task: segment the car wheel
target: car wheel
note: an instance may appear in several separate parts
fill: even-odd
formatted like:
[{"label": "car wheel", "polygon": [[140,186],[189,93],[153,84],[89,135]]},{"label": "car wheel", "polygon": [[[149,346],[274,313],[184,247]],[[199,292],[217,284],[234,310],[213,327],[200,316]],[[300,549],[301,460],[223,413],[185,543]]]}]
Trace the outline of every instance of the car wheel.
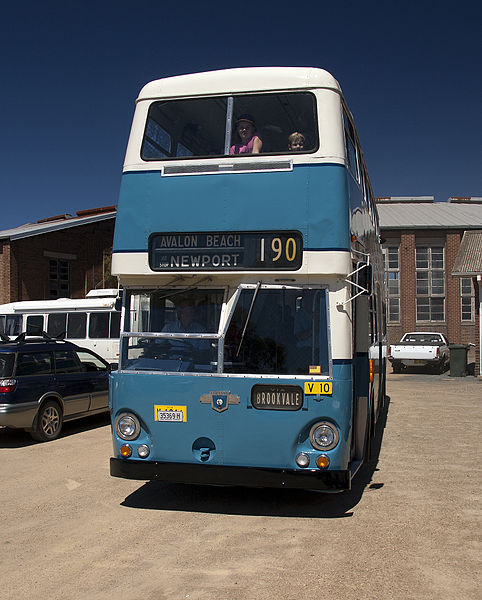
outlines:
[{"label": "car wheel", "polygon": [[58,403],[54,401],[49,401],[43,404],[38,413],[35,426],[31,434],[33,439],[41,441],[49,441],[58,438],[60,434],[63,422],[63,416],[62,411]]}]

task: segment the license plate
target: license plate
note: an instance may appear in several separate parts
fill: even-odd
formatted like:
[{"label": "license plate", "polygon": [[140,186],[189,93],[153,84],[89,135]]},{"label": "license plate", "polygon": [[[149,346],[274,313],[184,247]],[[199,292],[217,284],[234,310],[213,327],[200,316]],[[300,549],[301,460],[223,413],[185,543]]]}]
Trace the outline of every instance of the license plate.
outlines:
[{"label": "license plate", "polygon": [[162,422],[187,422],[187,407],[185,406],[159,405],[155,405],[154,409],[154,413],[155,421]]},{"label": "license plate", "polygon": [[320,381],[322,382],[304,382],[304,393],[308,395],[331,395],[333,390],[332,389],[332,382],[326,382]]},{"label": "license plate", "polygon": [[408,366],[422,366],[426,364],[426,361],[421,359],[411,359],[409,360],[402,361]]}]

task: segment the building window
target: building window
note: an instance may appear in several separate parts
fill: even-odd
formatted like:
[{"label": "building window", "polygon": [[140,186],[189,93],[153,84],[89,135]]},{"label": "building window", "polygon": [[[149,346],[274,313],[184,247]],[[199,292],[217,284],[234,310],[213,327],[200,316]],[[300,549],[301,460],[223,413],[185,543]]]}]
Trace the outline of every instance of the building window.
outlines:
[{"label": "building window", "polygon": [[400,322],[400,289],[399,272],[399,246],[389,246],[384,248],[385,262],[385,269],[387,288],[388,322]]},{"label": "building window", "polygon": [[70,273],[69,264],[67,261],[58,259],[51,259],[49,262],[49,280],[50,298],[53,299],[70,296]]},{"label": "building window", "polygon": [[474,290],[473,283],[471,278],[460,278],[461,302],[461,321],[474,321]]},{"label": "building window", "polygon": [[435,321],[439,322],[445,320],[445,309],[444,304],[445,300],[444,263],[444,248],[441,246],[417,246],[416,251],[416,293],[417,321]]}]

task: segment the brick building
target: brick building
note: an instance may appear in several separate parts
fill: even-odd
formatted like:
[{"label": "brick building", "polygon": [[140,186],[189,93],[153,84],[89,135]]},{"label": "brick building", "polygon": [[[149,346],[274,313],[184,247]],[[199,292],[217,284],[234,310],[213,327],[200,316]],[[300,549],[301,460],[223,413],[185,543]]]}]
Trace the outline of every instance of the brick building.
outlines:
[{"label": "brick building", "polygon": [[434,202],[433,196],[423,197],[394,197],[377,199],[381,232],[385,254],[388,289],[387,319],[389,342],[398,341],[406,331],[438,331],[446,335],[451,343],[476,343],[478,336],[476,325],[477,312],[474,280],[472,276],[456,277],[452,273],[464,231],[482,229],[482,198],[450,198],[448,202]]},{"label": "brick building", "polygon": [[0,303],[28,300],[54,299],[60,297],[83,298],[89,290],[96,288],[109,287],[114,283],[110,277],[110,265],[115,216],[115,206],[110,206],[76,212],[76,216],[61,215],[0,232]]}]

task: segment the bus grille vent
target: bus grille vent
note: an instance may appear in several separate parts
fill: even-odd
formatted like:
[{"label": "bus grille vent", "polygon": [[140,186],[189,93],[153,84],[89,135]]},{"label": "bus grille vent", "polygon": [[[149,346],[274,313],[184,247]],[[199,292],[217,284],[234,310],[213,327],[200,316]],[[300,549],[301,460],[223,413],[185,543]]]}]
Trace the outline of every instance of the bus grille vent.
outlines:
[{"label": "bus grille vent", "polygon": [[235,163],[230,163],[202,165],[182,165],[178,166],[174,165],[167,165],[163,167],[162,176],[168,176],[206,174],[235,173],[245,172],[274,171],[288,171],[292,170],[292,162],[288,161],[254,162],[256,163],[239,161]]}]

